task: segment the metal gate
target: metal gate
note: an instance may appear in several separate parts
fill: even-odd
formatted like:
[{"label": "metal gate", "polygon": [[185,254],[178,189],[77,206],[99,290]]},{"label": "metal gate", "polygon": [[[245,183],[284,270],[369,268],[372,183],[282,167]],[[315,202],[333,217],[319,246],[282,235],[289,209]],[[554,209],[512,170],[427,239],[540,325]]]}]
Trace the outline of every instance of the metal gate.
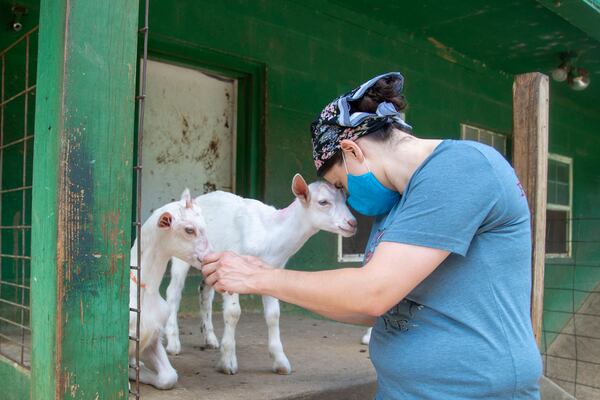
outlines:
[{"label": "metal gate", "polygon": [[0,52],[1,71],[0,106],[0,354],[28,369],[31,367],[30,286],[31,266],[31,201],[33,154],[33,121],[35,86],[35,73],[30,70],[35,68],[37,56],[37,37],[38,27],[36,26]]},{"label": "metal gate", "polygon": [[565,257],[546,258],[545,299],[542,351],[544,363],[544,374],[572,395],[581,400],[597,399],[600,393],[600,263],[590,261],[597,260],[600,247],[600,238],[595,227],[600,221],[598,216],[568,216],[550,213],[547,232],[551,232],[550,226],[557,225],[561,232],[572,231],[572,234],[554,235],[547,235],[547,247],[554,252],[563,252]]}]

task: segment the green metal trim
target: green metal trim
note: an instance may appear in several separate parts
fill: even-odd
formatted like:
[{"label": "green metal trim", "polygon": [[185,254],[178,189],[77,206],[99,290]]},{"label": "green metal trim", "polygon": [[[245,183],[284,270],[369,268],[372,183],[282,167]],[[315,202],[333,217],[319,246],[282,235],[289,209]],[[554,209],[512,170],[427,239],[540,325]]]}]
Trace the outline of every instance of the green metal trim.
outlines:
[{"label": "green metal trim", "polygon": [[236,193],[242,196],[264,200],[265,131],[266,109],[266,68],[264,64],[256,61],[231,55],[200,47],[193,43],[187,42],[161,35],[153,35],[151,32],[149,42],[149,58],[165,61],[187,67],[191,67],[236,79],[238,84],[237,122],[236,143],[236,174],[235,185]]},{"label": "green metal trim", "polygon": [[596,0],[563,0],[559,1],[551,0],[536,0],[542,5],[562,18],[569,23],[582,31],[594,39],[600,42],[600,29],[597,28],[600,24],[600,1]]},{"label": "green metal trim", "polygon": [[0,355],[0,382],[2,382],[2,400],[23,400],[29,398],[30,394],[30,385],[31,379],[30,372],[16,363]]},{"label": "green metal trim", "polygon": [[31,398],[37,400],[70,398],[79,399],[127,399],[129,294],[128,290],[131,207],[135,65],[137,34],[138,1],[42,0],[40,13],[39,60],[37,82],[32,212],[32,357]]}]

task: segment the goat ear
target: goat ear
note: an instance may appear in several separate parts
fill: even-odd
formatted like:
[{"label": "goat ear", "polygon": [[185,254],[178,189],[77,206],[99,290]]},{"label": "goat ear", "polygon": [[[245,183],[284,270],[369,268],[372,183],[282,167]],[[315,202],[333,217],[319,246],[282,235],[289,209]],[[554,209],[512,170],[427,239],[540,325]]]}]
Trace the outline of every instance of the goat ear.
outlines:
[{"label": "goat ear", "polygon": [[192,201],[190,192],[188,188],[187,189],[186,187],[181,196],[181,201],[185,203],[185,207],[188,208],[192,208]]},{"label": "goat ear", "polygon": [[169,212],[167,211],[162,214],[159,218],[158,223],[158,227],[162,229],[170,229],[173,223],[173,215]]},{"label": "goat ear", "polygon": [[301,175],[297,173],[293,178],[292,183],[292,191],[294,195],[304,203],[307,204],[310,200],[310,194],[308,185],[304,179]]}]

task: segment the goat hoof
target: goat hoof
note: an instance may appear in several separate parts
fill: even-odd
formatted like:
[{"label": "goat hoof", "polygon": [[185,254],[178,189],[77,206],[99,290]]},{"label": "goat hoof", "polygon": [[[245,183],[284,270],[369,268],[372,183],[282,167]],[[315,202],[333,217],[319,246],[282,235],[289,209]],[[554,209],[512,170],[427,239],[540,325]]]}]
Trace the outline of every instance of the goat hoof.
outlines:
[{"label": "goat hoof", "polygon": [[361,344],[366,345],[368,345],[370,341],[371,335],[371,329],[369,329],[363,336],[361,339]]},{"label": "goat hoof", "polygon": [[219,347],[219,342],[216,336],[214,334],[212,335],[208,335],[205,339],[204,341],[206,348],[213,349],[218,349]]},{"label": "goat hoof", "polygon": [[181,345],[179,341],[170,340],[167,345],[166,350],[168,354],[173,355],[178,355],[181,351]]},{"label": "goat hoof", "polygon": [[235,375],[238,371],[237,361],[236,360],[232,360],[224,361],[221,360],[218,365],[217,368],[219,371],[227,375]]},{"label": "goat hoof", "polygon": [[157,380],[151,384],[158,389],[163,390],[168,390],[173,388],[177,382],[178,378],[177,374],[174,372],[165,376],[160,376],[156,379]]},{"label": "goat hoof", "polygon": [[276,362],[273,365],[273,372],[274,372],[280,375],[286,375],[291,374],[292,371],[291,366],[288,360],[287,359],[282,361]]}]

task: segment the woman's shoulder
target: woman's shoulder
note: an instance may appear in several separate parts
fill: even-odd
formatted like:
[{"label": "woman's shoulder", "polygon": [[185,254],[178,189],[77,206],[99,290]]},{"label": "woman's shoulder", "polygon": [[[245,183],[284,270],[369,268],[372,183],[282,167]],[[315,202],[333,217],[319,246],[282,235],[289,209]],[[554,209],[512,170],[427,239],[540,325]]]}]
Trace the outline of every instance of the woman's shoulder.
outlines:
[{"label": "woman's shoulder", "polygon": [[437,179],[448,179],[454,177],[478,177],[485,176],[494,170],[500,167],[510,167],[504,158],[492,147],[476,142],[464,140],[443,140],[418,169],[416,178],[423,179],[434,177]]}]

